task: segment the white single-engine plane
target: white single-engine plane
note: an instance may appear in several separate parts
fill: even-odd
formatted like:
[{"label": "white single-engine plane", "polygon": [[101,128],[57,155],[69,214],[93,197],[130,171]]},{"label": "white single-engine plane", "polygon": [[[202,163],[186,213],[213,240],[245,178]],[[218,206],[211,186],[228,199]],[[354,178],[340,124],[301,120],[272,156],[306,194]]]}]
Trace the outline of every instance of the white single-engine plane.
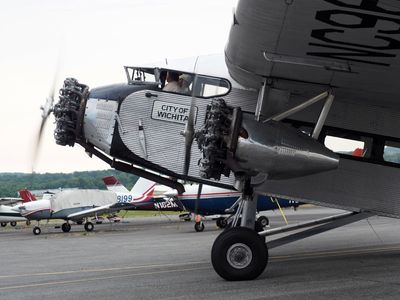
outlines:
[{"label": "white single-engine plane", "polygon": [[[233,15],[233,22],[224,55],[200,57],[178,64],[126,67],[127,83],[91,89],[73,78],[65,79],[58,103],[53,106],[53,98],[43,113],[44,119],[53,111],[56,121],[55,140],[60,145],[80,144],[86,152],[97,156],[117,169],[130,172],[182,191],[183,186],[175,179],[187,180],[228,188],[234,187],[243,194],[237,213],[241,223],[220,234],[213,245],[211,259],[216,272],[226,280],[246,280],[258,277],[267,265],[268,249],[375,215],[399,218],[400,214],[399,162],[392,159],[392,152],[400,153],[400,90],[398,86],[400,71],[400,5],[398,0],[267,0],[240,0]],[[298,225],[256,232],[254,228],[256,212],[254,193],[344,209],[351,212]],[[305,231],[265,242],[266,236],[312,226]],[[164,87],[172,83],[172,73],[175,77],[174,89]],[[355,149],[361,149],[358,155],[351,155]]]}]

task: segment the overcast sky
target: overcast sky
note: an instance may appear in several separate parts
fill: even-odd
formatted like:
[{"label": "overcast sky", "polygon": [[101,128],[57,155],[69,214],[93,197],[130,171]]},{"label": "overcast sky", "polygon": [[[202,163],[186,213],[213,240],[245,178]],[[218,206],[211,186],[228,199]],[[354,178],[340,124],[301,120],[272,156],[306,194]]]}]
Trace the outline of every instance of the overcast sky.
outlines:
[{"label": "overcast sky", "polygon": [[[139,65],[168,58],[175,58],[222,52],[226,43],[232,19],[232,11],[238,0],[67,0],[14,0],[3,3],[0,12],[0,85],[1,89],[0,132],[1,139],[0,172],[31,172],[34,145],[40,123],[40,108],[49,92],[57,66],[60,60],[59,74],[56,86],[58,91],[65,77],[73,77],[92,87],[125,81],[124,65]],[[69,172],[110,168],[107,164],[96,158],[89,158],[78,144],[74,148],[56,145],[53,138],[54,118],[50,118],[47,124],[35,169],[36,172]]]}]

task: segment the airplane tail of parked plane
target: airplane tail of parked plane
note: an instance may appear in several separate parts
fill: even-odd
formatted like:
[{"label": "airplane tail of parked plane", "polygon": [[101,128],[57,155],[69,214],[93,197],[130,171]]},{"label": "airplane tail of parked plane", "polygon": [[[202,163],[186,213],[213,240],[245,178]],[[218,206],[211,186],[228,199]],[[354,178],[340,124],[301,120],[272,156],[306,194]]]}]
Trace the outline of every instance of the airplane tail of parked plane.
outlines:
[{"label": "airplane tail of parked plane", "polygon": [[23,200],[24,203],[33,201],[37,200],[35,196],[28,190],[27,189],[23,189],[19,191],[20,196]]},{"label": "airplane tail of parked plane", "polygon": [[125,194],[125,196],[132,195],[135,202],[140,201],[144,201],[150,199],[153,195],[155,187],[155,182],[148,180],[144,178],[139,178],[133,187],[130,192],[126,188],[120,181],[113,176],[109,176],[102,179],[105,184],[108,190],[116,192],[118,194]]},{"label": "airplane tail of parked plane", "polygon": [[113,176],[107,176],[102,179],[106,186],[108,190],[113,191],[119,193],[129,193],[128,189],[117,179]]},{"label": "airplane tail of parked plane", "polygon": [[130,193],[136,195],[146,195],[153,194],[155,187],[155,182],[142,177],[140,177],[135,184],[132,189]]}]

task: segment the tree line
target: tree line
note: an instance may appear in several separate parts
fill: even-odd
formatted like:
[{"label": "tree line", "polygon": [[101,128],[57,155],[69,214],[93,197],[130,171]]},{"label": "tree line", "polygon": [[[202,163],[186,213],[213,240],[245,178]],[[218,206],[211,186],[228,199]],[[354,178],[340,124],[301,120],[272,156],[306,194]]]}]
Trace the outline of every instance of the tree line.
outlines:
[{"label": "tree line", "polygon": [[107,170],[66,173],[46,173],[42,174],[36,173],[0,173],[0,197],[18,197],[18,190],[25,188],[32,190],[67,188],[94,189],[107,189],[101,179],[106,176],[114,176],[130,190],[138,178],[136,175],[126,173],[112,169]]}]

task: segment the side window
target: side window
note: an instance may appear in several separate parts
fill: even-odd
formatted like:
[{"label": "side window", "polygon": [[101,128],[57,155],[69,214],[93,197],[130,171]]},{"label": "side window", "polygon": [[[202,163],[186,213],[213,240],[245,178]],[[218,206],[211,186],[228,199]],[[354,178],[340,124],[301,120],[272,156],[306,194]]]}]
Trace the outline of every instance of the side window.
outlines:
[{"label": "side window", "polygon": [[347,155],[358,157],[366,157],[366,158],[370,157],[370,154],[372,146],[372,138],[366,137],[340,137],[331,135],[327,135],[324,142],[325,146],[334,152]]},{"label": "side window", "polygon": [[227,80],[219,78],[208,77],[204,76],[198,76],[197,79],[196,83],[198,95],[201,97],[209,98],[210,97],[215,97],[224,95],[228,93],[230,89],[230,84]]},{"label": "side window", "polygon": [[130,84],[143,84],[156,83],[156,78],[154,73],[154,69],[150,68],[144,68],[130,67],[124,66],[125,70],[129,85]]},{"label": "side window", "polygon": [[385,144],[384,148],[383,157],[384,161],[400,164],[400,143],[391,141],[386,141]]}]

